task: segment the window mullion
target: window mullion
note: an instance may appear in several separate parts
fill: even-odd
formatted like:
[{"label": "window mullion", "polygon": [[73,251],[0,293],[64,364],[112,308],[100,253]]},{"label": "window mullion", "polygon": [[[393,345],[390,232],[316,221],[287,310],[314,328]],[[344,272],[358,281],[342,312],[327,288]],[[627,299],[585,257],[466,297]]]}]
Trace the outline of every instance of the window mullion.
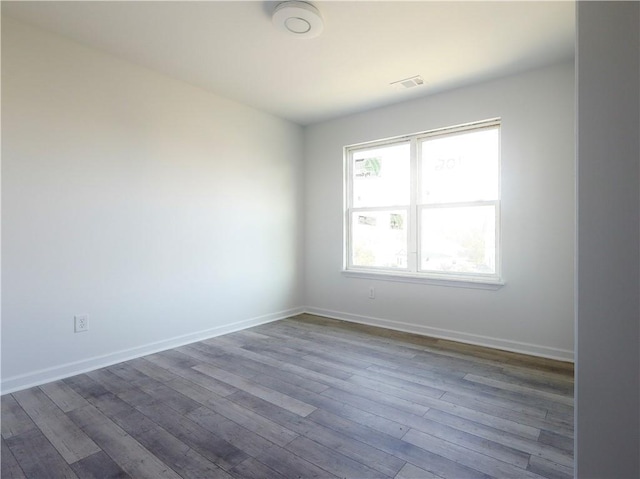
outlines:
[{"label": "window mullion", "polygon": [[418,225],[417,206],[419,174],[417,156],[417,142],[415,138],[410,142],[410,199],[409,216],[408,239],[408,266],[410,271],[417,272],[418,264]]},{"label": "window mullion", "polygon": [[352,267],[353,265],[352,259],[353,255],[352,251],[353,247],[352,232],[352,228],[350,224],[351,212],[353,208],[353,179],[352,172],[353,152],[345,150],[345,158],[344,173],[347,180],[345,183],[344,192],[345,203],[344,206],[343,231],[343,240],[346,245],[343,256],[343,265],[348,269]]}]

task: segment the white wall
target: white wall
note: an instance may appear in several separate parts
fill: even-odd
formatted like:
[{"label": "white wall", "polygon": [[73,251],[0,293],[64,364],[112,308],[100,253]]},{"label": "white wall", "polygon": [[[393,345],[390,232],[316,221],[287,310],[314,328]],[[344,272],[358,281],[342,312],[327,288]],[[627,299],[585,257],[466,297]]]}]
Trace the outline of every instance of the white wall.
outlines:
[{"label": "white wall", "polygon": [[[306,304],[311,311],[335,317],[565,359],[573,359],[574,228],[574,68],[572,63],[551,67],[307,127],[305,131],[306,219]],[[507,285],[495,291],[359,279],[342,276],[343,178],[343,146],[360,142],[486,119],[502,117],[502,204],[503,276]],[[367,299],[370,285],[376,288],[376,299]]]},{"label": "white wall", "polygon": [[577,107],[578,139],[577,143],[578,187],[577,244],[578,250],[576,408],[576,478],[640,478],[640,149],[640,4],[636,2],[577,2]]},{"label": "white wall", "polygon": [[[4,17],[2,21],[2,218],[4,234],[2,244],[2,388],[4,392],[165,347],[296,313],[302,304],[301,176],[302,132],[300,127]],[[90,332],[73,334],[73,315],[89,314]]]}]

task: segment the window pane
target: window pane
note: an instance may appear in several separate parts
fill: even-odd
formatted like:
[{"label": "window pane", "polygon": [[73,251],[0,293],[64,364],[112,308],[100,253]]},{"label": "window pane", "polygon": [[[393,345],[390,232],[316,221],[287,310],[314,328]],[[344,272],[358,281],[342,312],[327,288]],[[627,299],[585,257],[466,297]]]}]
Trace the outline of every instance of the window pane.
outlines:
[{"label": "window pane", "polygon": [[459,207],[423,208],[421,214],[421,270],[426,271],[449,273],[461,273],[494,274],[496,269],[495,205],[486,206]]},{"label": "window pane", "polygon": [[405,205],[409,203],[410,167],[410,147],[408,143],[357,151],[353,153],[352,165],[353,185],[353,207],[369,207]]},{"label": "window pane", "polygon": [[494,200],[498,198],[499,128],[492,128],[476,131],[459,133],[446,136],[429,138],[421,141],[421,187],[421,203],[442,203],[487,200]]},{"label": "window pane", "polygon": [[407,214],[405,210],[394,210],[392,211],[377,211],[357,212],[352,214],[352,263],[356,266],[361,266],[387,268],[407,268]]}]

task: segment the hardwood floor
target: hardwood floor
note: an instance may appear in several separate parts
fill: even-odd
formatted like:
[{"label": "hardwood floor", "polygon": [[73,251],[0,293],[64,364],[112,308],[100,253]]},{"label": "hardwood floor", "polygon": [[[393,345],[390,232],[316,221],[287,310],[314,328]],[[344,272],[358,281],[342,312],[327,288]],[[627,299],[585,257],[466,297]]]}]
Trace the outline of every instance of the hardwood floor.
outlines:
[{"label": "hardwood floor", "polygon": [[274,478],[380,478],[413,479],[442,478],[573,478],[573,367],[569,364],[305,315],[280,321],[127,362],[2,397],[2,478]]}]

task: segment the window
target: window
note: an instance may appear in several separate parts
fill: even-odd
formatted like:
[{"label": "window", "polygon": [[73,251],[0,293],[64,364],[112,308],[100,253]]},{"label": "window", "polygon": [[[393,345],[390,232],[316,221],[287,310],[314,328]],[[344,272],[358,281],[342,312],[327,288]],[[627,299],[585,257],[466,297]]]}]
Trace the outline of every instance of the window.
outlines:
[{"label": "window", "polygon": [[500,120],[492,120],[477,123],[351,146],[345,148],[346,171],[345,268],[347,272],[393,276],[402,278],[436,279],[479,283],[500,284],[500,169]]}]

